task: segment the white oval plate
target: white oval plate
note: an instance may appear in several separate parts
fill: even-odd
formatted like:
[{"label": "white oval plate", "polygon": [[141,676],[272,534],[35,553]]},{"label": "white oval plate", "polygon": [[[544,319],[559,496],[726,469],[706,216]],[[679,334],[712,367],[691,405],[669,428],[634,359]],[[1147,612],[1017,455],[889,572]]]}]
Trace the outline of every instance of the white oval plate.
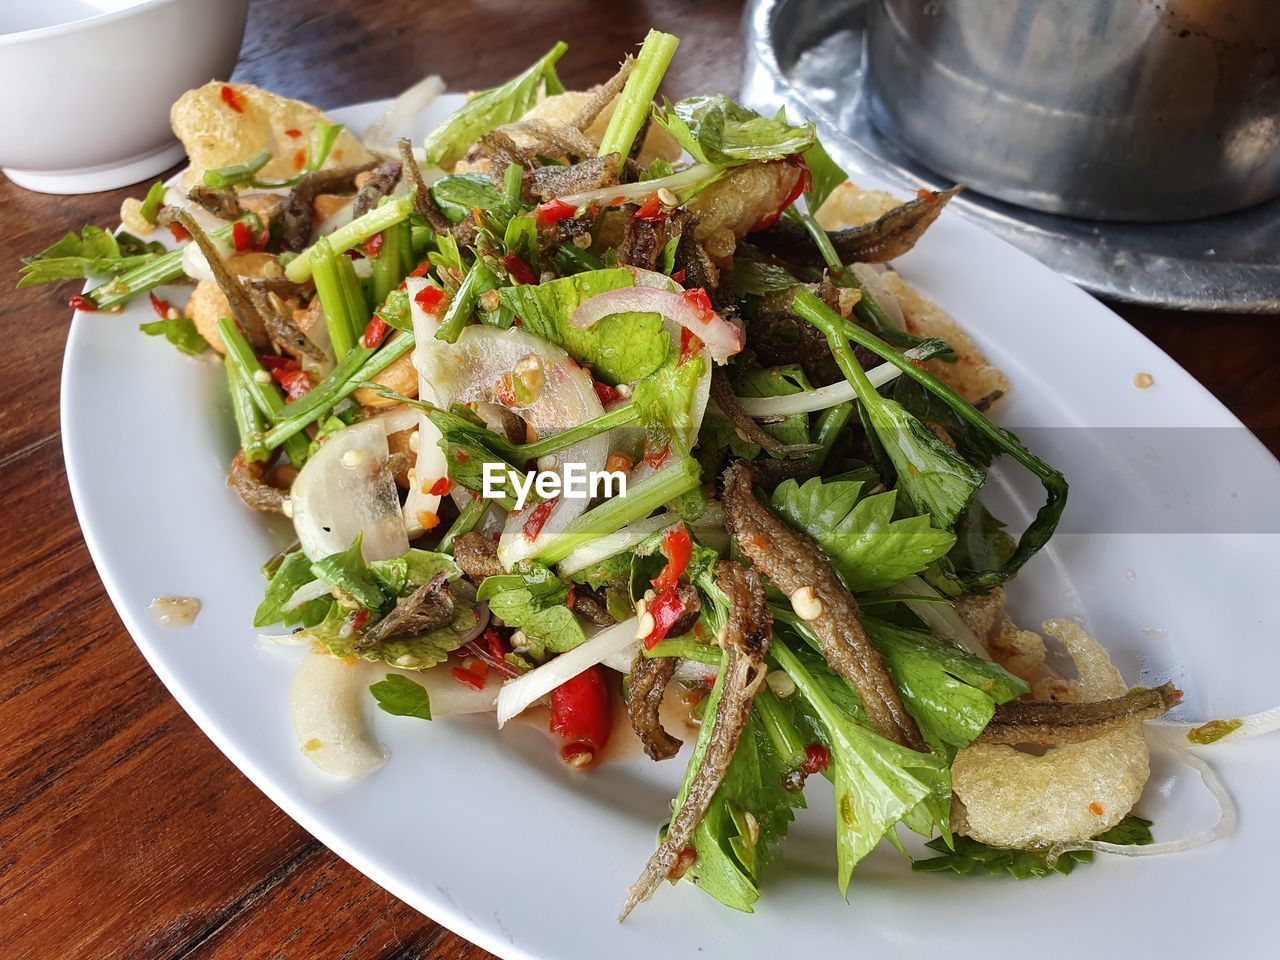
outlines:
[{"label": "white oval plate", "polygon": [[[1032,881],[916,874],[885,844],[856,870],[847,905],[837,892],[830,793],[818,779],[751,916],[734,913],[688,885],[662,889],[623,926],[613,921],[625,894],[652,849],[685,763],[622,762],[580,775],[563,768],[542,732],[521,724],[499,734],[487,716],[430,723],[379,714],[375,731],[393,754],[388,766],[353,784],[323,777],[300,753],[288,717],[290,681],[300,650],[262,646],[250,622],[264,585],[257,568],[285,542],[289,532],[244,509],[224,480],[236,443],[221,365],[182,357],[166,342],[137,331],[152,315],[144,299],[121,314],[77,314],[64,358],[62,420],[67,472],[84,535],[112,602],[152,667],[195,721],[247,776],[310,832],[375,881],[441,923],[504,958],[651,960],[655,956],[791,956],[801,944],[806,953],[984,958],[1018,943],[1042,956],[1193,954],[1229,947],[1256,955],[1267,941],[1280,827],[1273,808],[1280,789],[1280,737],[1207,749],[1240,804],[1241,827],[1231,840],[1187,854],[1142,860],[1102,859],[1070,877]],[[1273,705],[1280,666],[1274,592],[1280,565],[1280,466],[1225,408],[1175,363],[1105,307],[1017,250],[955,217],[944,215],[900,266],[904,275],[953,314],[1008,374],[1014,389],[998,413],[1006,426],[1036,428],[1029,440],[1074,483],[1064,533],[1027,567],[1011,592],[1014,611],[1024,623],[1064,614],[1078,617],[1106,643],[1131,682],[1171,676],[1189,693],[1180,717],[1234,716]],[[1194,833],[1215,818],[1192,778],[1158,757],[1141,811],[1155,819],[1157,838]],[[1230,458],[1209,473],[1167,459],[1185,450],[1188,426],[1232,439]],[[154,626],[146,608],[153,597],[173,594],[199,596],[205,605],[193,627],[178,632]],[[1001,517],[1025,519],[1039,502],[1037,487],[1001,476],[996,485]],[[1221,508],[1223,516],[1214,533],[1092,532],[1184,523]],[[367,103],[334,115],[361,130],[383,105]],[[449,96],[412,133],[419,136],[459,101]],[[1103,426],[1152,428],[1141,435],[1098,433]],[[1148,391],[1132,386],[1138,370],[1155,377]],[[1255,511],[1237,524],[1236,503]]]}]

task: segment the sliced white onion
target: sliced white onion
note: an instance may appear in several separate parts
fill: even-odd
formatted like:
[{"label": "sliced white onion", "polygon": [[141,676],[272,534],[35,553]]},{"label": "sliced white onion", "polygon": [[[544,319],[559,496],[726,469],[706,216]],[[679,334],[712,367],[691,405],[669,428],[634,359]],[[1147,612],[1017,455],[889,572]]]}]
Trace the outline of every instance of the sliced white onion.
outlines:
[{"label": "sliced white onion", "polygon": [[675,193],[708,185],[721,175],[722,169],[714,166],[697,164],[662,178],[589,190],[559,198],[562,202],[578,208],[594,203],[610,206],[626,202],[642,201],[660,189],[666,189]]},{"label": "sliced white onion", "polygon": [[653,287],[632,286],[619,288],[596,295],[581,303],[571,317],[571,323],[578,328],[588,329],[607,316],[628,312],[655,313],[686,328],[704,343],[709,354],[717,364],[724,364],[732,356],[743,349],[743,332],[709,308],[703,310],[693,305],[685,295]]},{"label": "sliced white onion", "polygon": [[1149,727],[1156,728],[1163,734],[1172,736],[1183,745],[1189,743],[1195,746],[1206,746],[1245,739],[1270,733],[1280,730],[1280,706],[1228,721],[1227,722],[1240,724],[1229,732],[1207,744],[1200,744],[1188,739],[1191,733],[1213,721],[1187,721],[1173,720],[1163,717],[1148,721]]},{"label": "sliced white onion", "polygon": [[562,576],[567,576],[587,568],[605,559],[634,548],[654,534],[681,521],[680,516],[672,511],[637,521],[611,534],[605,535],[574,549],[558,567]]},{"label": "sliced white onion", "polygon": [[860,282],[865,286],[872,297],[885,311],[898,329],[905,332],[907,328],[904,314],[898,299],[890,290],[881,275],[881,270],[874,265],[865,263],[854,263],[851,268]]},{"label": "sliced white onion", "polygon": [[290,707],[294,730],[303,753],[317,768],[330,775],[349,778],[361,777],[384,765],[390,754],[372,735],[369,716],[372,702],[368,692],[371,673],[364,662],[350,663],[310,651],[300,663],[293,680]]},{"label": "sliced white onion", "polygon": [[[856,399],[856,391],[848,381],[843,379],[827,386],[789,395],[765,397],[739,397],[739,402],[744,412],[753,417],[784,416],[826,409]],[[900,376],[902,371],[892,363],[885,362],[866,371],[867,376],[874,387],[879,388]],[[918,348],[912,348],[904,352],[906,357],[914,359],[922,355]]]},{"label": "sliced white onion", "polygon": [[[680,659],[672,679],[693,682],[700,682],[717,674],[719,667],[689,659]],[[602,665],[617,672],[629,675],[633,665],[642,648],[641,641],[636,642],[602,660]]]},{"label": "sliced white onion", "polygon": [[332,585],[321,579],[317,579],[299,586],[281,608],[282,612],[291,612],[311,601],[330,595],[332,591]]},{"label": "sliced white onion", "polygon": [[[426,493],[438,479],[447,476],[447,463],[440,445],[442,434],[424,413],[418,412],[418,446],[414,474],[416,482],[411,485],[404,503],[403,520],[409,535],[416,537],[425,531],[419,517],[425,514],[438,515],[440,496]],[[410,313],[415,339],[413,362],[419,374],[419,399],[440,405],[440,400],[430,378],[422,372],[434,366],[426,357],[442,346],[436,337],[443,315],[427,312],[416,299],[429,284],[427,278],[411,277],[405,280],[410,306]]]},{"label": "sliced white onion", "polygon": [[186,212],[205,233],[210,233],[228,225],[229,221],[222,219],[175,187],[168,187],[163,198],[163,206]]},{"label": "sliced white onion", "polygon": [[396,134],[409,128],[413,119],[426,110],[446,90],[445,83],[438,75],[430,75],[416,83],[397,96],[368,128],[363,139],[364,146],[369,150],[398,157],[398,151],[394,142]]},{"label": "sliced white onion", "polygon": [[[453,345],[437,340],[432,348],[414,356],[421,376],[433,386],[440,407],[457,402],[500,402],[523,418],[539,437],[548,438],[601,415],[604,411],[589,375],[558,347],[517,328],[505,330],[483,325],[465,327]],[[555,536],[587,508],[587,497],[559,497],[545,516],[530,509],[509,515],[497,550],[500,561],[508,568]],[[589,477],[603,470],[609,447],[608,434],[599,434],[538,460],[542,472],[563,472],[564,464],[581,464]],[[528,404],[515,403],[511,396],[517,365],[533,362],[542,381]],[[543,521],[536,538],[526,537],[525,526],[533,515]]]},{"label": "sliced white onion", "polygon": [[[991,657],[984,645],[956,612],[951,602],[943,602],[909,599],[904,601],[905,605],[935,633],[969,653],[986,661]],[[885,591],[893,595],[942,597],[938,592],[919,576],[911,575]]]},{"label": "sliced white onion", "polygon": [[[313,232],[314,236],[318,238],[330,235],[338,229],[350,223],[354,218],[354,198],[337,209],[317,225]],[[360,263],[357,259],[356,264]]]},{"label": "sliced white onion", "polygon": [[605,629],[577,647],[520,676],[505,683],[499,693],[497,703],[497,719],[499,728],[560,685],[622,650],[631,646],[636,640],[637,620],[632,618]]},{"label": "sliced white onion", "polygon": [[[199,244],[189,242],[183,247],[181,260],[183,272],[193,280],[202,280],[216,284],[217,280]],[[224,259],[234,254],[234,246],[230,239],[220,240],[210,236],[210,241],[218,248]]]},{"label": "sliced white onion", "polygon": [[1220,813],[1219,819],[1212,827],[1196,836],[1142,845],[1127,845],[1095,840],[1088,840],[1054,845],[1048,853],[1051,860],[1067,851],[1086,850],[1129,857],[1161,856],[1188,851],[1228,837],[1234,831],[1238,818],[1236,806],[1225,786],[1210,765],[1201,758],[1181,747],[1166,747],[1182,763],[1198,771],[1204,785],[1219,805]]},{"label": "sliced white onion", "polygon": [[343,429],[330,438],[303,467],[290,490],[294,527],[305,555],[314,560],[349,549],[358,535],[362,535],[362,553],[366,561],[397,558],[409,550],[396,485],[387,464],[388,450],[386,431],[376,420],[366,420]]},{"label": "sliced white onion", "polygon": [[406,430],[415,428],[418,424],[419,412],[412,408],[404,405],[400,405],[370,419],[380,424],[388,437]]}]

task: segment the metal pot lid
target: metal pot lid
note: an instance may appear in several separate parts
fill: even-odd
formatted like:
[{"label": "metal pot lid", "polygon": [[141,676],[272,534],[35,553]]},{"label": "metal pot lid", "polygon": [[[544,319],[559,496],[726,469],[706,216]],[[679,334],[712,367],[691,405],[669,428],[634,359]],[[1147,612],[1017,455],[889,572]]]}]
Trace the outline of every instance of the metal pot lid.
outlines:
[{"label": "metal pot lid", "polygon": [[[1092,221],[1042,213],[969,192],[952,201],[951,208],[1054,269],[1079,286],[1104,297],[1176,309],[1280,314],[1280,199],[1219,217],[1152,224]],[[867,0],[750,0],[744,23],[746,58],[742,98],[746,104],[764,112],[782,107],[816,122],[824,144],[852,176],[871,176],[901,191],[950,186],[950,182],[912,160],[872,127],[862,89],[864,29]]]}]

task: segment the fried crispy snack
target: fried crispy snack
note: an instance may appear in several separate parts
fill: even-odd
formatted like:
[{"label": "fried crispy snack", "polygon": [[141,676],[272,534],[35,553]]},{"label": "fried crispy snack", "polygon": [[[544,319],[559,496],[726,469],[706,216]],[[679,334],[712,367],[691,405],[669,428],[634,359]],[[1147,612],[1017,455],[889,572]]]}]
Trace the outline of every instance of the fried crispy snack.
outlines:
[{"label": "fried crispy snack", "polygon": [[[249,84],[228,84],[214,81],[184,93],[171,108],[170,119],[175,136],[182,142],[191,162],[181,181],[187,191],[202,182],[205,170],[247,161],[264,148],[272,151],[272,159],[259,173],[260,179],[273,181],[287,179],[300,171],[299,150],[304,157],[313,126],[327,118],[321,110],[308,104],[276,95]],[[337,139],[325,166],[361,165],[375,159],[350,132],[344,130]]]},{"label": "fried crispy snack", "polygon": [[[1136,720],[1125,727],[1092,740],[1055,747],[1038,756],[1004,745],[979,744],[959,751],[952,768],[953,789],[964,810],[955,826],[957,830],[991,846],[1027,849],[1087,839],[1114,826],[1134,807],[1149,777],[1149,757],[1141,720]],[[1075,663],[1079,678],[1067,682],[1064,699],[1080,703],[1122,696],[1129,689],[1102,646],[1077,625],[1061,619],[1045,622],[1044,632],[1060,640]]]}]

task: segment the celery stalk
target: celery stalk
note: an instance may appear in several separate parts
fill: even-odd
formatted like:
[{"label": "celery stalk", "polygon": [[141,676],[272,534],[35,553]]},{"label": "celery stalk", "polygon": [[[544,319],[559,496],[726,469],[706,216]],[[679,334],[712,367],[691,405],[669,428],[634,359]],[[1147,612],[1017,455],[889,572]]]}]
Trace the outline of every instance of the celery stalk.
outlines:
[{"label": "celery stalk", "polygon": [[606,156],[612,153],[619,153],[619,170],[651,109],[651,104],[679,42],[675,36],[651,29],[644,41],[598,150],[598,156]]},{"label": "celery stalk", "polygon": [[[391,226],[408,218],[413,209],[413,195],[405,195],[377,207],[331,233],[326,239],[336,254],[341,254]],[[309,254],[314,245],[289,263],[285,269],[286,277],[299,284],[312,276],[312,263]]]}]

